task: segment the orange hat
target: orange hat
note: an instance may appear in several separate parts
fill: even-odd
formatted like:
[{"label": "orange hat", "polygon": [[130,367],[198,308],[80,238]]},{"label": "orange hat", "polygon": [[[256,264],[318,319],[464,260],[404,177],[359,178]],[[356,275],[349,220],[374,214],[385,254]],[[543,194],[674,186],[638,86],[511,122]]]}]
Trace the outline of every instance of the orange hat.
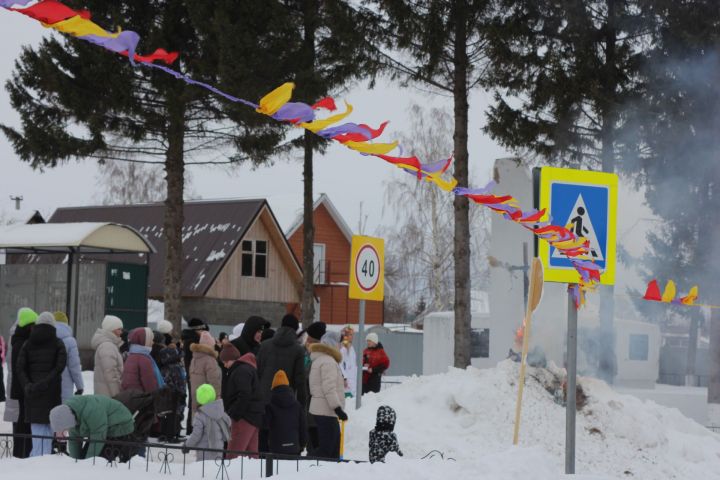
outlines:
[{"label": "orange hat", "polygon": [[277,387],[290,385],[286,374],[284,370],[278,370],[275,374],[273,378],[271,389],[275,389]]}]

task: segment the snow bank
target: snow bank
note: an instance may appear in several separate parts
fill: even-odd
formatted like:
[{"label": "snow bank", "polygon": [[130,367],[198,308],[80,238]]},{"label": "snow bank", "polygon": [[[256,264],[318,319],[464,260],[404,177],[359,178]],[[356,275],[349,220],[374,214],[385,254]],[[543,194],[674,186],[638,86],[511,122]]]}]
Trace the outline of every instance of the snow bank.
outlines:
[{"label": "snow bank", "polygon": [[[451,370],[448,374],[410,378],[401,385],[363,397],[363,408],[351,413],[347,429],[346,455],[350,458],[367,458],[367,432],[373,427],[376,408],[381,405],[391,405],[398,413],[397,432],[401,446],[407,457],[417,458],[434,449],[458,460],[473,462],[480,452],[508,459],[504,468],[511,468],[515,462],[534,462],[536,457],[525,458],[528,451],[511,447],[518,373],[517,363],[506,361],[491,369]],[[618,394],[601,381],[583,378],[580,382],[589,398],[585,409],[578,413],[577,430],[576,471],[580,473],[645,479],[670,478],[720,478],[720,437],[672,409],[641,401],[635,397]],[[520,439],[521,446],[540,448],[560,473],[564,470],[565,411],[535,378],[543,373],[529,368],[524,400]]]}]

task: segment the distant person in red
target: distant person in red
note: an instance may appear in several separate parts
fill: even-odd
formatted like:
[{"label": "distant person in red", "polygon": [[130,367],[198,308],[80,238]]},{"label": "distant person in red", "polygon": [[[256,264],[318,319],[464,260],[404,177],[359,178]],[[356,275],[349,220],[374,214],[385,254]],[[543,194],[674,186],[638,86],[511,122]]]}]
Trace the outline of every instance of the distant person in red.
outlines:
[{"label": "distant person in red", "polygon": [[381,376],[390,367],[390,361],[382,345],[379,341],[377,334],[371,332],[366,337],[367,347],[363,352],[363,369],[362,394],[370,392],[378,393],[381,388]]}]

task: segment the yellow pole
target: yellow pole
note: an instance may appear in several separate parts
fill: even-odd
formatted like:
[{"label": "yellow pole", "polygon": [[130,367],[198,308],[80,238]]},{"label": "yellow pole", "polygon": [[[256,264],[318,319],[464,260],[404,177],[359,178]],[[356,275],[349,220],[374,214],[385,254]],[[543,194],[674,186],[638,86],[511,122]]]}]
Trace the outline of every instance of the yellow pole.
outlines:
[{"label": "yellow pole", "polygon": [[538,258],[534,258],[532,263],[528,304],[524,320],[522,353],[521,358],[519,384],[517,400],[513,439],[513,444],[517,445],[519,441],[519,434],[522,402],[529,345],[529,341],[531,330],[532,313],[536,308],[539,303],[542,293],[543,278],[542,265]]},{"label": "yellow pole", "polygon": [[344,456],[344,445],[345,425],[346,421],[340,421],[340,429],[341,427],[340,436],[340,443],[339,456],[340,460],[342,460]]}]

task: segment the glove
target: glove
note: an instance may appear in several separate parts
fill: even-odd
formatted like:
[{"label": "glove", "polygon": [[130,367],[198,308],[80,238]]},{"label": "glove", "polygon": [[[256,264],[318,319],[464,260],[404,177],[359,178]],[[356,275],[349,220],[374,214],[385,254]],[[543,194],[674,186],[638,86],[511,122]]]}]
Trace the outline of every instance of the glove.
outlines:
[{"label": "glove", "polygon": [[75,393],[75,395],[79,396],[83,395],[84,390],[82,389],[78,389]]},{"label": "glove", "polygon": [[338,418],[342,421],[347,421],[348,419],[348,417],[341,407],[338,407],[334,410]]},{"label": "glove", "polygon": [[181,449],[182,453],[186,455],[190,453],[190,449],[187,446],[183,445],[183,447]]}]

